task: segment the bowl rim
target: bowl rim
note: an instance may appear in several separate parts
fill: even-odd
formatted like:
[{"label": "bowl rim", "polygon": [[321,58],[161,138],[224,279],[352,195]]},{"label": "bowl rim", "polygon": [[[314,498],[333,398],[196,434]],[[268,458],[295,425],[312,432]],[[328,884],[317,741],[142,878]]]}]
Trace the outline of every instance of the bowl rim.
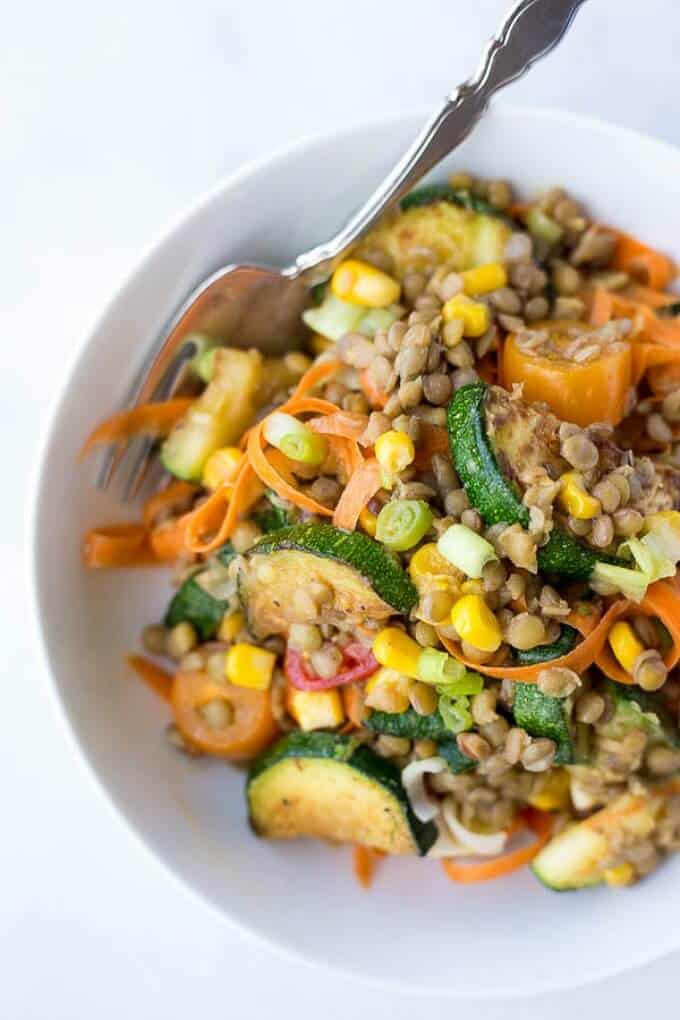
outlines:
[{"label": "bowl rim", "polygon": [[[237,187],[254,173],[282,162],[317,145],[355,135],[360,132],[422,117],[423,123],[432,110],[421,106],[397,112],[391,111],[305,135],[252,158],[220,178],[211,187],[187,203],[153,237],[120,280],[107,301],[85,329],[71,353],[64,361],[38,437],[36,459],[28,480],[28,516],[24,549],[28,586],[29,611],[36,634],[43,686],[48,689],[48,700],[77,762],[112,814],[174,884],[176,888],[239,933],[261,947],[288,960],[390,992],[464,1001],[492,1001],[531,998],[561,990],[580,988],[641,967],[680,949],[680,931],[676,943],[657,949],[643,945],[633,961],[621,967],[610,965],[573,980],[549,979],[534,986],[531,992],[506,985],[476,990],[414,984],[400,978],[388,979],[364,973],[327,959],[310,959],[304,952],[248,925],[246,921],[229,914],[170,864],[150,843],[144,833],[119,805],[90,758],[84,738],[72,723],[67,705],[60,692],[49,659],[40,585],[39,531],[43,476],[56,424],[72,378],[91,341],[137,275],[153,260],[157,252],[182,226],[210,205],[219,195]],[[651,145],[669,157],[680,157],[680,146],[633,128],[591,115],[543,105],[497,102],[492,109],[503,117],[548,121],[553,125],[582,125],[615,139],[628,138],[632,143]]]}]

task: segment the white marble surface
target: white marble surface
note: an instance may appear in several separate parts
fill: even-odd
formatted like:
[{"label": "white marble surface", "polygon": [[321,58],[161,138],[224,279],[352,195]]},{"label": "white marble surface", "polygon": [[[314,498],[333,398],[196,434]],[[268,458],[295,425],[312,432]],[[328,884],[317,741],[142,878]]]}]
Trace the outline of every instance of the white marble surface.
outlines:
[{"label": "white marble surface", "polygon": [[[127,1016],[148,1020],[204,1015],[294,1018],[363,1016],[405,1018],[422,1008],[432,1018],[451,1015],[452,1003],[394,995],[291,963],[239,936],[176,887],[110,812],[74,757],[47,700],[28,621],[21,537],[41,421],[77,344],[102,303],[159,230],[190,200],[245,160],[302,135],[384,111],[432,103],[471,69],[506,4],[500,1],[368,0],[352,5],[264,0],[117,0],[116,4],[40,0],[4,8],[0,41],[0,166],[2,339],[6,376],[2,412],[6,484],[2,512],[3,691],[0,754],[0,1016],[9,1020],[106,1020]],[[586,5],[562,49],[512,90],[512,99],[590,112],[680,142],[678,117],[680,12],[672,0],[597,0]],[[649,1002],[673,1012],[680,955],[604,983],[549,998],[472,1006],[479,1020],[561,1018],[637,1017]],[[556,902],[555,951],[559,952],[559,906]]]}]

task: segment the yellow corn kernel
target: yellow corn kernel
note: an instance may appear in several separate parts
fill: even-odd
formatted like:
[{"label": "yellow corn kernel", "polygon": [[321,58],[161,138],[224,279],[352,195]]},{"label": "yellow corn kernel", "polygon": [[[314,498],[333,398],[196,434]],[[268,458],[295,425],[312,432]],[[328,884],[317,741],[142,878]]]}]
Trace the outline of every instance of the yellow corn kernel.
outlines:
[{"label": "yellow corn kernel", "polygon": [[241,611],[237,611],[223,617],[218,630],[217,635],[218,640],[228,642],[233,642],[235,638],[245,625],[245,620],[244,615]]},{"label": "yellow corn kernel", "polygon": [[364,690],[365,696],[365,703],[368,707],[392,713],[397,713],[405,711],[410,707],[409,690],[412,684],[412,680],[393,670],[382,667],[367,680]]},{"label": "yellow corn kernel", "polygon": [[629,863],[624,863],[604,870],[604,880],[608,886],[614,887],[629,886],[635,879],[635,871],[633,866]]},{"label": "yellow corn kernel", "polygon": [[560,503],[568,514],[579,520],[589,520],[599,515],[602,509],[600,501],[587,493],[584,488],[582,476],[575,472],[568,472],[561,476],[562,487],[559,496]]},{"label": "yellow corn kernel", "polygon": [[438,551],[436,543],[432,542],[421,546],[411,558],[408,568],[411,578],[416,581],[424,577],[429,577],[441,575],[454,576],[460,576],[456,568]]},{"label": "yellow corn kernel", "polygon": [[316,356],[324,353],[330,349],[335,347],[335,342],[318,333],[314,333],[309,340],[309,345],[312,351]]},{"label": "yellow corn kernel", "polygon": [[608,636],[608,641],[614,655],[619,663],[626,672],[632,673],[634,663],[638,656],[646,650],[638,638],[630,624],[624,621],[619,621],[613,625]]},{"label": "yellow corn kernel", "polygon": [[507,285],[507,274],[503,265],[497,262],[478,266],[465,271],[461,274],[465,293],[470,296],[475,296],[488,293]]},{"label": "yellow corn kernel", "polygon": [[458,600],[454,605],[451,611],[451,622],[461,639],[480,651],[493,652],[499,648],[502,642],[502,634],[500,624],[487,605],[483,597],[478,594],[467,594]]},{"label": "yellow corn kernel", "polygon": [[566,769],[558,768],[552,770],[541,784],[539,790],[529,797],[529,803],[538,810],[547,811],[561,810],[567,808],[570,802],[570,776]]},{"label": "yellow corn kernel", "polygon": [[469,579],[461,584],[461,592],[464,594],[469,594],[482,595],[484,591],[483,582],[479,579]]},{"label": "yellow corn kernel", "polygon": [[373,654],[381,665],[409,677],[417,677],[418,673],[417,666],[422,649],[416,642],[404,632],[394,627],[389,627],[380,631],[373,642]]},{"label": "yellow corn kernel", "polygon": [[367,307],[384,307],[397,302],[400,296],[400,284],[392,277],[371,265],[356,259],[348,259],[338,266],[331,279],[331,290],[336,297],[346,302]]},{"label": "yellow corn kernel", "polygon": [[203,468],[202,483],[206,488],[214,490],[223,482],[233,480],[242,462],[244,455],[242,451],[236,447],[224,447],[212,453],[208,458]]},{"label": "yellow corn kernel", "polygon": [[303,731],[310,731],[320,729],[331,729],[339,726],[344,722],[345,716],[341,695],[337,689],[316,692],[304,691],[289,687],[286,693],[286,709]]},{"label": "yellow corn kernel", "polygon": [[371,537],[375,537],[377,526],[377,516],[366,508],[360,512],[358,520],[362,530]]},{"label": "yellow corn kernel", "polygon": [[448,322],[454,319],[461,319],[463,323],[463,332],[464,336],[473,338],[482,336],[488,330],[490,322],[490,315],[487,306],[482,303],[473,301],[465,295],[457,295],[448,300],[444,305],[442,311],[444,320]]},{"label": "yellow corn kernel", "polygon": [[233,685],[260,690],[265,690],[270,687],[277,655],[269,651],[246,643],[239,643],[231,646],[227,653],[225,671],[227,678]]},{"label": "yellow corn kernel", "polygon": [[412,439],[405,433],[394,430],[389,430],[378,437],[374,447],[376,459],[385,472],[392,474],[402,471],[412,463],[415,457],[415,448]]}]

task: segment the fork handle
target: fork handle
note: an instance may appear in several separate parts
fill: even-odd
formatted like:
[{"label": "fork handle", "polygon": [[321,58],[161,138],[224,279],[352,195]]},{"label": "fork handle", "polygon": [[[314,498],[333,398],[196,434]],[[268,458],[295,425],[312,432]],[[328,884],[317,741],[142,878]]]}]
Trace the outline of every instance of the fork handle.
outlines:
[{"label": "fork handle", "polygon": [[584,0],[521,0],[510,12],[497,35],[489,42],[476,76],[456,89],[430,119],[413,143],[386,178],[348,222],[332,239],[300,255],[284,273],[292,277],[302,276],[311,285],[327,278],[344,253],[366,233],[389,206],[403,196],[436,164],[464,140],[484,113],[493,94],[525,73],[533,63],[552,50],[563,37]]}]

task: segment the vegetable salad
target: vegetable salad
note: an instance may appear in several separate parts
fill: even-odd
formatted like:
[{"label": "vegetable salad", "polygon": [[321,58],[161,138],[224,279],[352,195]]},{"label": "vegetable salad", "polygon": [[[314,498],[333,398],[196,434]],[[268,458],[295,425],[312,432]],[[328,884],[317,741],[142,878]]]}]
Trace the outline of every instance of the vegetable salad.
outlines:
[{"label": "vegetable salad", "polygon": [[169,704],[168,740],[181,752],[247,763],[246,804],[252,827],[264,839],[312,837],[353,845],[356,876],[366,885],[386,854],[414,854],[439,860],[448,878],[463,884],[499,878],[527,865],[549,889],[630,886],[680,847],[680,306],[670,288],[676,272],[672,259],[640,240],[595,220],[560,187],[524,202],[506,182],[461,174],[409,194],[312,293],[300,327],[300,348],[278,359],[197,337],[199,350],[177,397],[115,415],[94,429],[84,449],[142,434],[155,436],[168,483],[146,502],[140,523],[97,526],[84,537],[84,558],[88,568],[171,566],[174,590],[162,622],[143,621],[144,654],[129,655],[130,666]]}]

